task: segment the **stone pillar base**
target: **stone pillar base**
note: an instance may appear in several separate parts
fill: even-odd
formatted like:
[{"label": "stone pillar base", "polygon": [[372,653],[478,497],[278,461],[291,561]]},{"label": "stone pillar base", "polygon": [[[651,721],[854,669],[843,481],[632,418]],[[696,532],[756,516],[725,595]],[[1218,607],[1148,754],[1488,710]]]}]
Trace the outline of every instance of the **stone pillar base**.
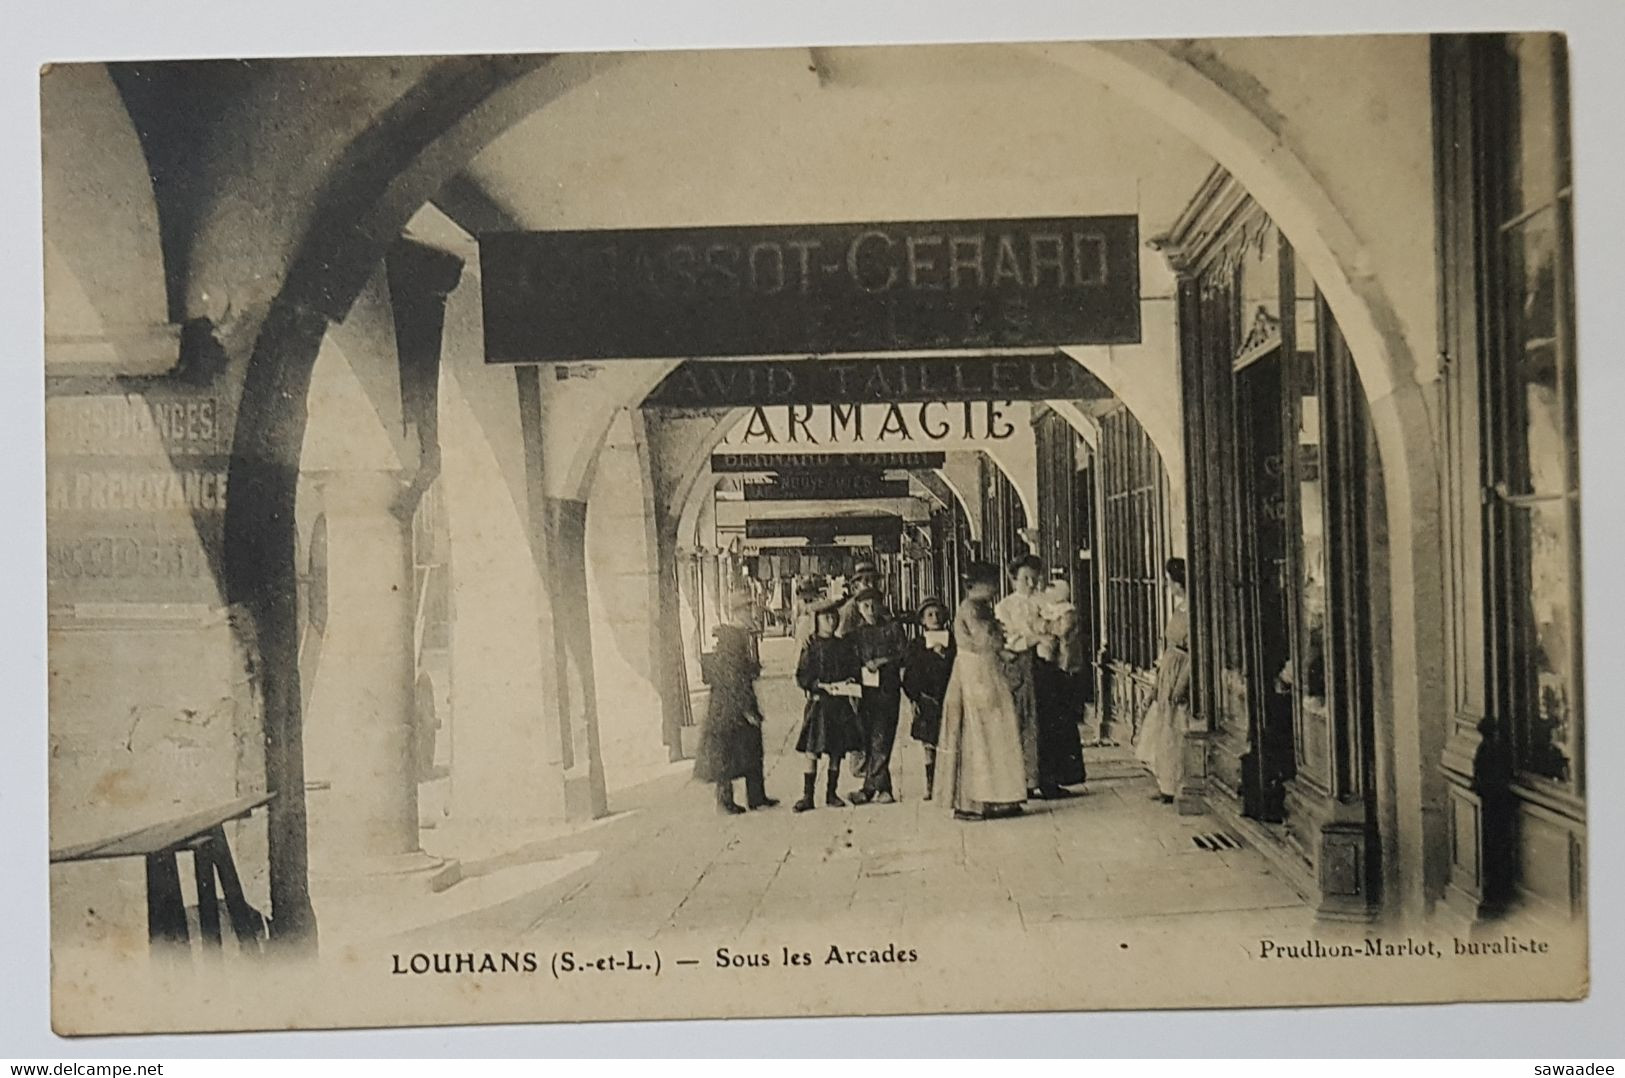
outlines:
[{"label": "stone pillar base", "polygon": [[1432,915],[1435,922],[1466,938],[1493,930],[1498,921],[1508,915],[1506,904],[1492,901],[1452,882],[1445,890],[1442,900],[1435,904]]},{"label": "stone pillar base", "polygon": [[341,866],[326,865],[312,868],[312,883],[317,889],[339,891],[366,891],[375,889],[404,890],[426,894],[445,890],[461,880],[462,872],[460,862],[434,856],[420,850],[401,854],[376,857],[359,857],[347,861]]},{"label": "stone pillar base", "polygon": [[1186,730],[1181,741],[1181,748],[1183,767],[1183,778],[1176,800],[1176,808],[1179,815],[1206,815],[1209,811],[1207,800],[1207,733],[1201,730]]},{"label": "stone pillar base", "polygon": [[507,858],[534,845],[554,840],[579,830],[581,826],[558,819],[525,818],[482,820],[478,824],[454,823],[439,831],[428,841],[431,853],[448,863],[457,865],[469,875],[476,874],[489,862]]},{"label": "stone pillar base", "polygon": [[608,814],[607,796],[601,779],[595,781],[592,775],[584,773],[577,775],[567,774],[563,778],[565,819],[572,822],[585,822]]},{"label": "stone pillar base", "polygon": [[1346,904],[1340,900],[1326,897],[1316,911],[1316,921],[1323,922],[1358,924],[1372,924],[1379,920],[1379,911],[1374,907],[1362,902]]}]

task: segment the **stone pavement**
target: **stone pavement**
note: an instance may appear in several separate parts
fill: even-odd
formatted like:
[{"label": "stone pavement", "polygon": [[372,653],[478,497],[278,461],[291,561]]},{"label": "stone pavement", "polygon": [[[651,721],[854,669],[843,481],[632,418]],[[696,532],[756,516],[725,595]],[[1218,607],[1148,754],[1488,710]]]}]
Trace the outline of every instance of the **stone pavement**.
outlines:
[{"label": "stone pavement", "polygon": [[[768,788],[780,806],[729,818],[715,813],[712,789],[689,780],[685,769],[622,795],[611,820],[469,867],[472,878],[433,900],[446,908],[432,935],[534,945],[563,939],[614,936],[631,942],[705,939],[718,946],[746,938],[777,939],[794,929],[862,928],[907,935],[967,931],[980,936],[1061,937],[1082,931],[1106,938],[1119,931],[1203,932],[1206,924],[1240,940],[1270,932],[1307,931],[1313,916],[1303,899],[1236,836],[1205,840],[1223,829],[1212,816],[1182,817],[1152,798],[1153,787],[1125,748],[1090,749],[1088,794],[1067,801],[1031,803],[1022,818],[961,823],[939,804],[925,801],[922,748],[908,739],[906,702],[893,766],[899,803],[792,813],[801,788],[801,757],[793,751],[803,699],[788,672],[795,658],[789,641],[767,640],[762,647],[766,669],[757,689],[767,718]],[[426,915],[420,911],[406,935],[420,942]],[[857,785],[843,774],[842,794]]]}]

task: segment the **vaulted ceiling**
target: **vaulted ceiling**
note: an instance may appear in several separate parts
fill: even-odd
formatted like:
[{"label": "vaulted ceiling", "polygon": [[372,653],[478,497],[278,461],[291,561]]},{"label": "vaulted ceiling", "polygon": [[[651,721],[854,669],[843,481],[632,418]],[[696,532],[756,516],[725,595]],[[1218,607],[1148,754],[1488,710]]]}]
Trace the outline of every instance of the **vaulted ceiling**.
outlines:
[{"label": "vaulted ceiling", "polygon": [[1017,46],[858,48],[643,54],[628,57],[500,136],[442,192],[436,203],[470,232],[502,228],[592,228],[970,218],[1139,212],[1144,238],[1170,225],[1214,164],[1188,140],[1130,102]]}]

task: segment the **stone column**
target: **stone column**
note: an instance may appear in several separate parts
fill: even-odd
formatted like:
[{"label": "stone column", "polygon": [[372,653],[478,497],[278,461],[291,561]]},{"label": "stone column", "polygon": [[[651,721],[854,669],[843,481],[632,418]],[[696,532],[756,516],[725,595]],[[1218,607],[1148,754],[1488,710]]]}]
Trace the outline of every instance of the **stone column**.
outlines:
[{"label": "stone column", "polygon": [[608,804],[599,741],[596,691],[587,582],[585,538],[587,503],[579,499],[549,496],[543,438],[540,382],[535,367],[515,368],[520,424],[525,446],[525,469],[531,545],[543,592],[541,616],[542,663],[549,689],[546,701],[548,725],[558,739],[563,775],[564,814],[568,820],[586,820],[608,815]]},{"label": "stone column", "polygon": [[552,649],[557,671],[554,700],[565,748],[564,791],[566,817],[573,820],[593,819],[608,814],[606,786],[600,745],[596,679],[591,633],[591,614],[587,586],[585,538],[587,503],[576,499],[547,498],[543,504],[542,537],[546,561],[545,584],[552,614]]},{"label": "stone column", "polygon": [[330,721],[327,768],[331,788],[320,792],[319,820],[313,824],[314,875],[327,878],[428,873],[440,864],[419,849],[417,779],[414,764],[414,597],[410,527],[392,508],[407,484],[397,472],[385,471],[322,473],[320,481],[327,524],[329,616],[311,704]]},{"label": "stone column", "polygon": [[608,786],[618,789],[636,783],[670,761],[662,731],[662,656],[670,635],[659,627],[658,521],[646,465],[642,425],[634,408],[617,411],[598,456],[588,498],[585,551],[600,740]]},{"label": "stone column", "polygon": [[674,762],[686,758],[682,732],[690,723],[691,708],[689,675],[686,665],[680,577],[682,566],[678,554],[676,522],[665,513],[660,513],[656,528],[657,607],[655,629],[651,642],[660,688],[662,737],[670,760]]},{"label": "stone column", "polygon": [[447,299],[438,419],[442,445],[442,492],[449,530],[453,587],[450,819],[429,836],[433,849],[472,860],[507,851],[556,826],[563,817],[561,752],[548,701],[553,671],[544,667],[541,629],[545,600],[538,562],[533,558],[527,487],[527,458],[514,373],[509,367],[485,363],[478,278],[469,273]]}]

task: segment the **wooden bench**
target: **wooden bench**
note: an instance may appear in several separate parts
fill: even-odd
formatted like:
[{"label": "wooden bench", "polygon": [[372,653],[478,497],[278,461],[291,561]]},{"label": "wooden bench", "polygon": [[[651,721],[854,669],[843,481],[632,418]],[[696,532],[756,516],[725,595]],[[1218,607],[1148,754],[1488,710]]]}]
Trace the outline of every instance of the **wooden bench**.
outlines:
[{"label": "wooden bench", "polygon": [[190,945],[190,934],[176,855],[191,852],[198,897],[198,921],[202,941],[218,954],[223,944],[219,906],[223,897],[238,943],[245,953],[258,954],[266,934],[267,920],[246,900],[223,827],[228,822],[246,818],[269,802],[274,795],[248,796],[199,812],[107,838],[50,851],[51,864],[76,863],[132,857],[145,858],[149,944],[156,951],[164,944]]}]

